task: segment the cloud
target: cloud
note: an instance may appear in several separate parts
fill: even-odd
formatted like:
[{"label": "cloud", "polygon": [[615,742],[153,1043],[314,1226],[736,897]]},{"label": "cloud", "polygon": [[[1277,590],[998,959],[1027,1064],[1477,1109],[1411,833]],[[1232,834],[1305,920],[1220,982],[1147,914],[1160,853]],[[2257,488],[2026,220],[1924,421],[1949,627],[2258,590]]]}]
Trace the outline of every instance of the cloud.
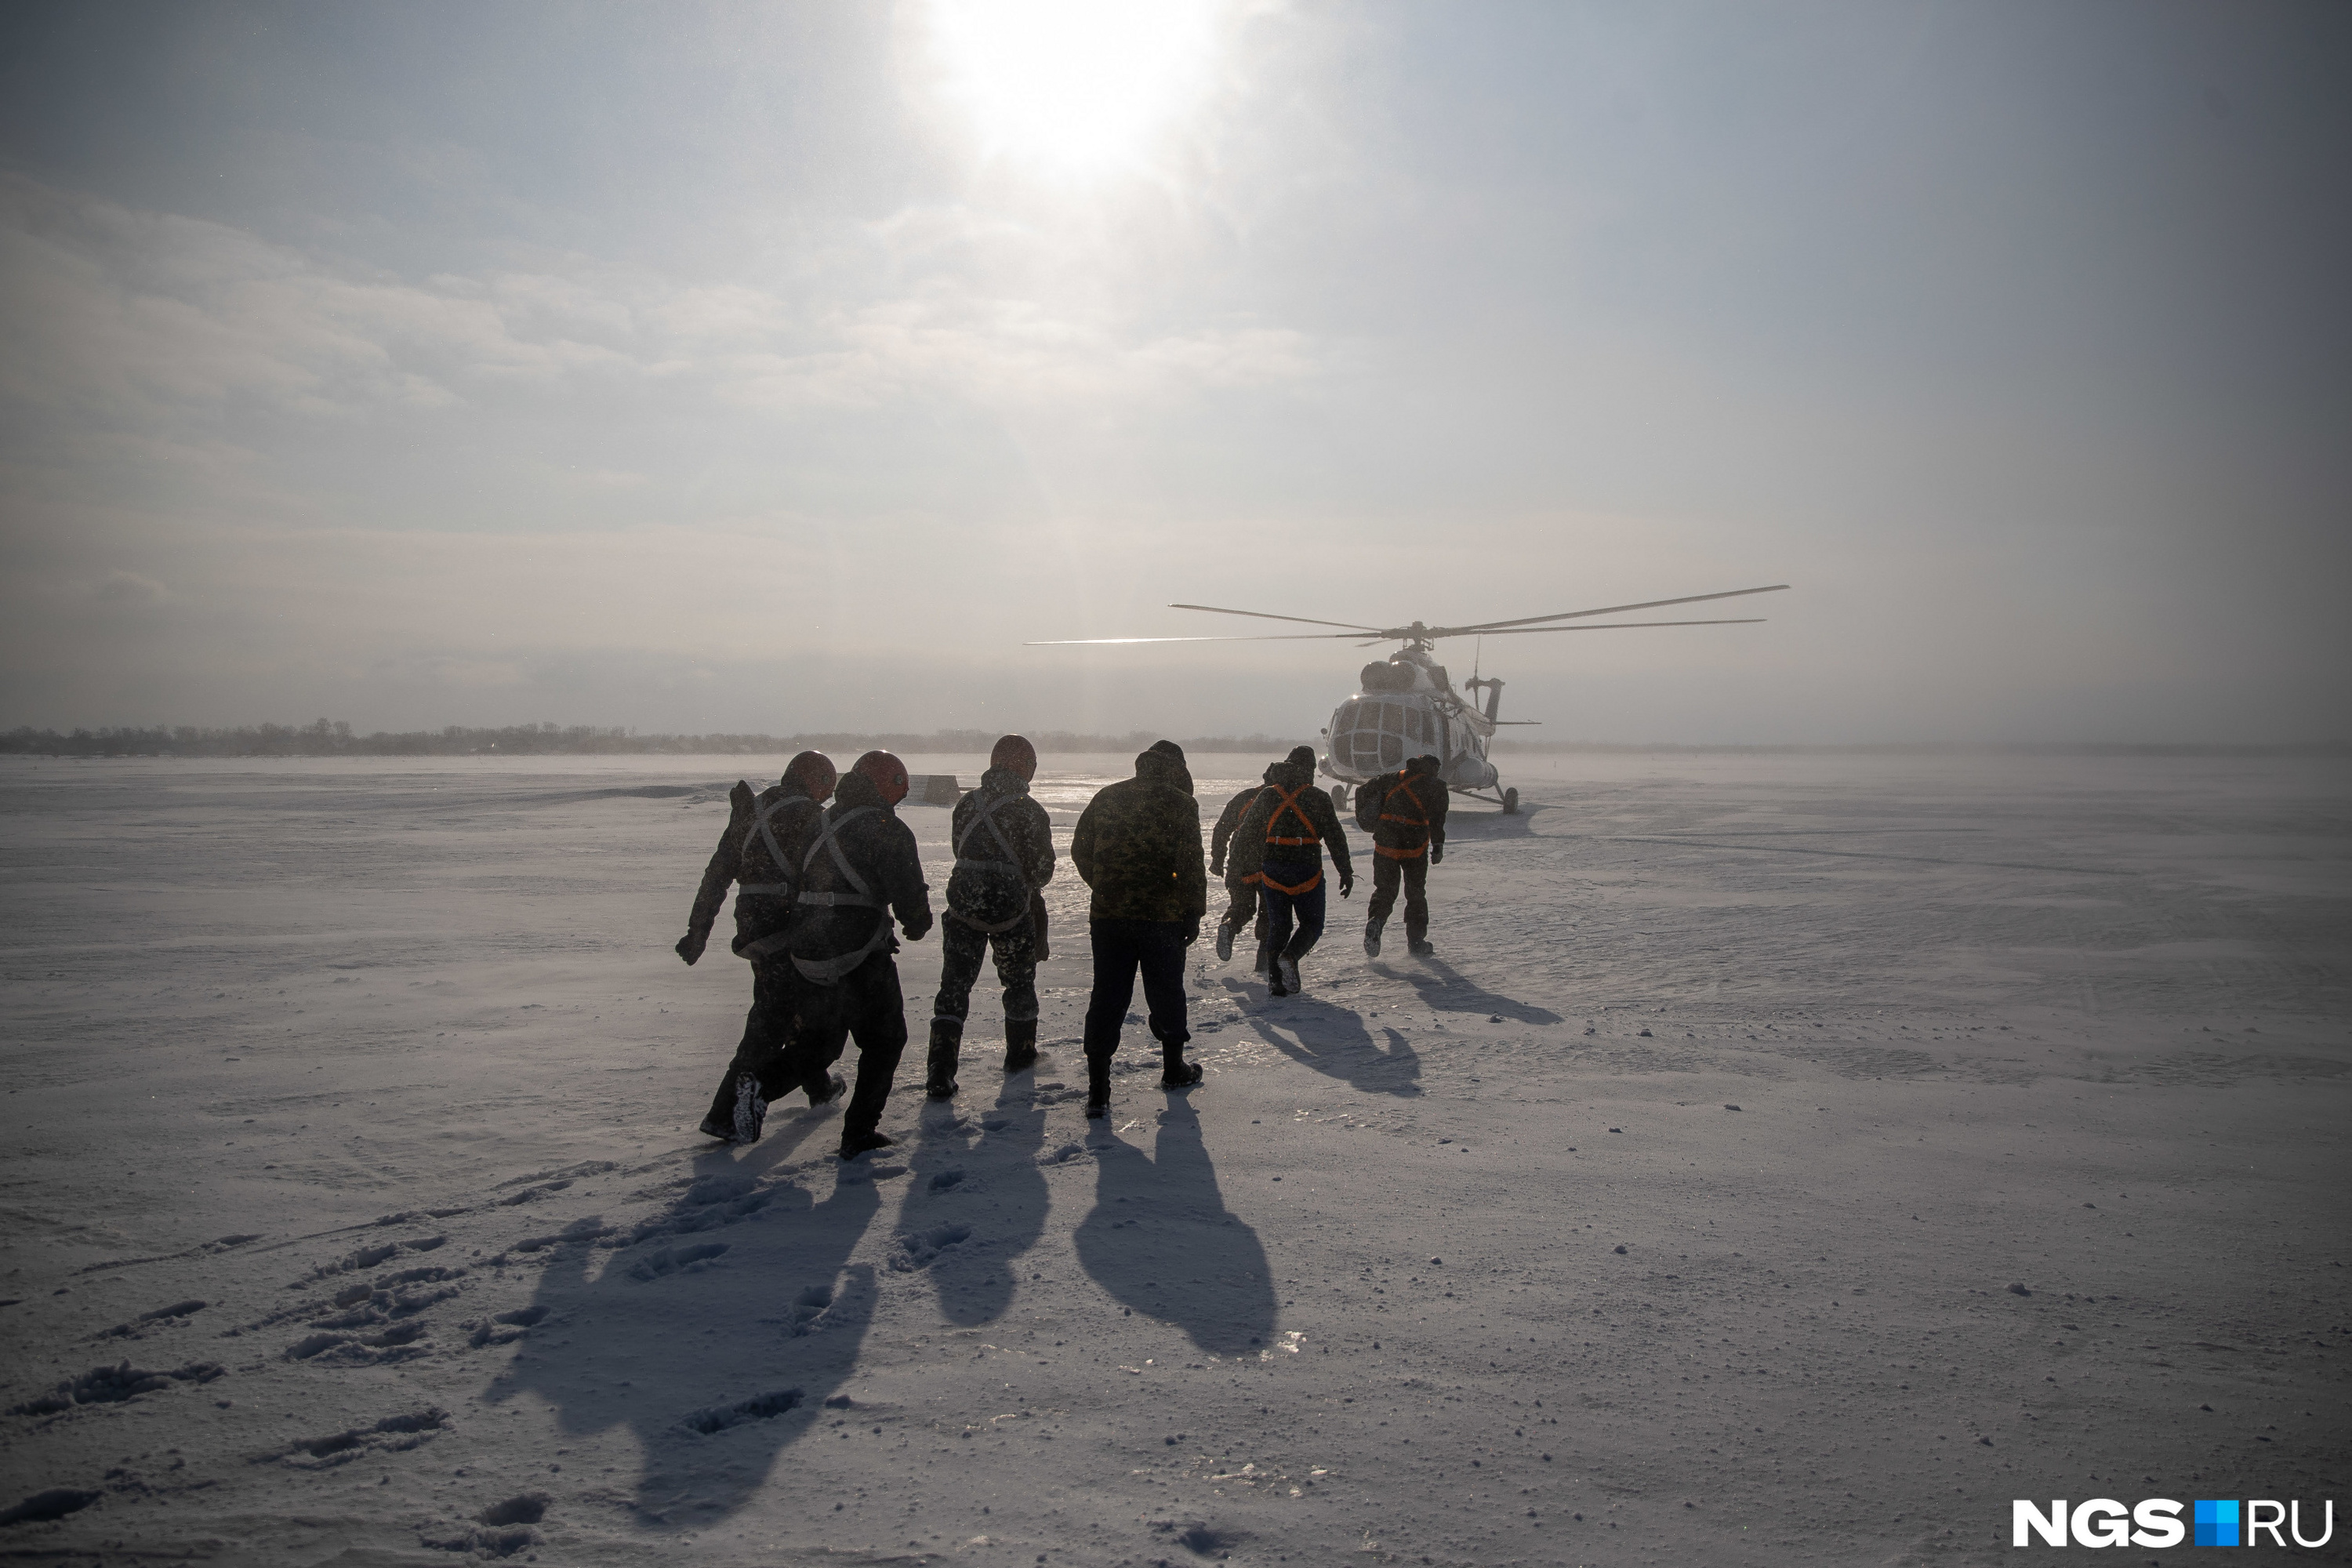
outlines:
[{"label": "cloud", "polygon": [[994,291],[973,272],[1003,266],[1001,226],[941,218],[874,231],[884,248],[905,242],[919,276],[886,299],[847,275],[808,282],[794,295],[735,283],[679,285],[654,276],[581,263],[579,272],[511,270],[409,281],[351,267],[213,222],[143,211],[12,175],[0,177],[1,395],[28,405],[149,429],[248,405],[320,417],[481,406],[509,389],[566,395],[605,382],[682,397],[697,387],[725,405],[786,415],[808,409],[882,407],[902,399],[951,397],[982,405],[1131,399],[1307,380],[1320,373],[1316,348],[1303,334],[1261,324],[1148,331],[1110,308]]}]

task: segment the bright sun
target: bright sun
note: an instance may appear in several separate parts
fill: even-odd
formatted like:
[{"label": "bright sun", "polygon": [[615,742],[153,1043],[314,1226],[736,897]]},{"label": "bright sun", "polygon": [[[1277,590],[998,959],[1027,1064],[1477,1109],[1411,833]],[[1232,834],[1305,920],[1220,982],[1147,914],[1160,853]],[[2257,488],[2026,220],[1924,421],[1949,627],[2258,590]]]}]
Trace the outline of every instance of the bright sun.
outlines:
[{"label": "bright sun", "polygon": [[1153,136],[1202,98],[1210,85],[1221,0],[931,0],[930,28],[950,97],[971,116],[985,153],[1085,175],[1139,160]]}]

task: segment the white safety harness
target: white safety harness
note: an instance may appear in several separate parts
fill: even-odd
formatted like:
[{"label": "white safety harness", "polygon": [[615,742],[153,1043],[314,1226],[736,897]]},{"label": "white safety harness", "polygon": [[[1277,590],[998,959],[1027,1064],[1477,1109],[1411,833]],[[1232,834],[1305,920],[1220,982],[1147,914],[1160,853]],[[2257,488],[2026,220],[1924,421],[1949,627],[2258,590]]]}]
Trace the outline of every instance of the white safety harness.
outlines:
[{"label": "white safety harness", "polygon": [[818,908],[869,908],[877,910],[878,917],[873,935],[863,946],[852,952],[819,961],[793,955],[793,962],[801,974],[814,984],[829,985],[836,983],[891,940],[891,922],[881,900],[851,864],[838,843],[838,832],[848,824],[880,808],[864,805],[826,820],[803,861],[801,869],[803,877],[820,852],[826,852],[852,891],[797,891],[796,905]]},{"label": "white safety harness", "polygon": [[[746,833],[744,843],[748,849],[753,833],[759,836],[772,863],[788,879],[796,878],[793,865],[774,832],[774,819],[787,810],[800,805],[820,810],[819,803],[803,795],[783,795],[759,811]],[[738,895],[790,898],[796,890],[796,879],[775,882],[757,883],[746,881],[738,883]]]},{"label": "white safety harness", "polygon": [[[998,808],[1015,797],[1008,794],[986,796],[954,842],[957,867],[1011,874],[1027,881],[1018,854],[994,816]],[[1029,919],[1031,911],[1025,900],[1020,911],[1005,921],[983,922],[949,906],[947,915],[969,928],[987,935],[1003,932]],[[1003,858],[967,857],[964,847],[977,831],[984,826],[1003,851]]]},{"label": "white safety harness", "polygon": [[[774,829],[774,820],[788,810],[802,806],[822,811],[821,804],[804,795],[782,795],[760,809],[745,833],[741,853],[748,853],[754,834],[763,844],[772,865],[789,879],[772,882],[738,881],[737,897],[756,896],[789,899],[797,891],[796,869],[779,841]],[[745,944],[737,950],[739,956],[755,963],[766,960],[788,944],[788,931],[779,931]]]}]

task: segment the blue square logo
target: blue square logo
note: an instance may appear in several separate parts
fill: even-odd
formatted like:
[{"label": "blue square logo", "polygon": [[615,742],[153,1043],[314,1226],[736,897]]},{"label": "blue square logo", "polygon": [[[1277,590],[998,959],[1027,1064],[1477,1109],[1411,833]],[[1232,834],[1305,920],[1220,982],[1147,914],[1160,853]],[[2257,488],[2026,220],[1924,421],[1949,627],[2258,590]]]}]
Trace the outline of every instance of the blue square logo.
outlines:
[{"label": "blue square logo", "polygon": [[2200,1500],[2193,1503],[2194,1544],[2200,1547],[2212,1546],[2240,1546],[2240,1504],[2236,1500]]}]

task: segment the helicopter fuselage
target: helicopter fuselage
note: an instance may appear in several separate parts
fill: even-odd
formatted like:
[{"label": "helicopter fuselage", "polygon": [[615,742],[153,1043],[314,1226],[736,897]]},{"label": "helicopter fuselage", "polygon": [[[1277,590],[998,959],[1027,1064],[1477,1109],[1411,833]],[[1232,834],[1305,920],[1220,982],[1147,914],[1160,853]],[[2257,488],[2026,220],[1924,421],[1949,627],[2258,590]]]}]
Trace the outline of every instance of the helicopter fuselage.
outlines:
[{"label": "helicopter fuselage", "polygon": [[1454,689],[1445,669],[1423,647],[1409,647],[1362,668],[1360,690],[1333,711],[1318,771],[1328,778],[1360,784],[1401,767],[1412,755],[1433,754],[1441,760],[1440,778],[1452,789],[1464,792],[1494,789],[1498,776],[1486,752],[1496,721]]}]

